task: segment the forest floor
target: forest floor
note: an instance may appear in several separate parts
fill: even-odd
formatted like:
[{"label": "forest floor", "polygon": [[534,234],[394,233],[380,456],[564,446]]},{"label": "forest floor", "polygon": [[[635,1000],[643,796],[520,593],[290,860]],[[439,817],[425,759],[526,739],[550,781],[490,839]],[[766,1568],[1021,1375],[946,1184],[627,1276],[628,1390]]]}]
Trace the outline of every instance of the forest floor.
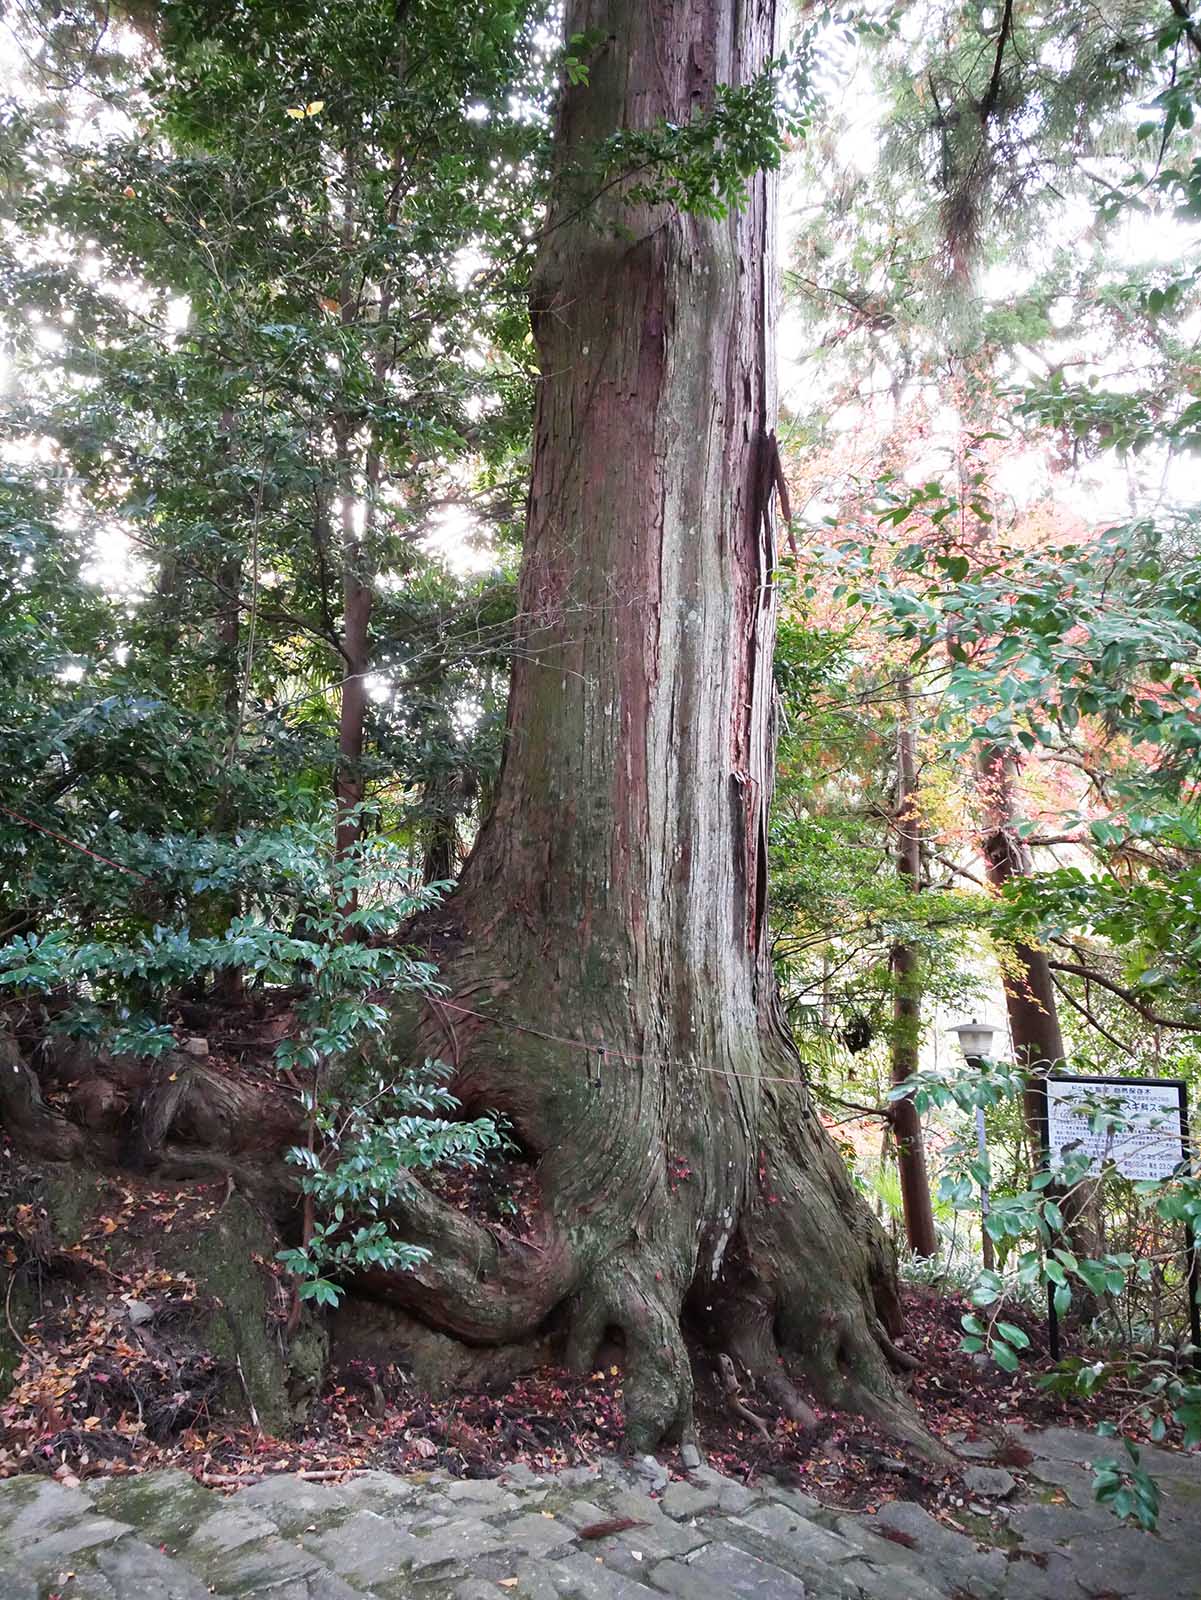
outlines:
[{"label": "forest floor", "polygon": [[[623,1439],[622,1376],[619,1360],[582,1375],[546,1368],[495,1386],[433,1398],[418,1390],[403,1366],[334,1361],[297,1427],[254,1427],[232,1413],[229,1369],[195,1337],[196,1283],[170,1262],[169,1239],[201,1237],[219,1227],[229,1197],[224,1185],[158,1185],[139,1179],[95,1178],[76,1244],[46,1246],[44,1213],[35,1203],[11,1204],[0,1260],[38,1260],[57,1279],[57,1291],[36,1299],[23,1332],[14,1324],[8,1299],[2,1308],[15,1361],[14,1382],[0,1405],[0,1478],[36,1471],[67,1482],[175,1466],[210,1485],[225,1486],[288,1470],[331,1478],[353,1470],[440,1471],[456,1478],[483,1480],[516,1463],[541,1474],[579,1467],[620,1452]],[[901,1497],[935,1510],[964,1504],[961,1475],[937,1471],[858,1418],[818,1408],[819,1427],[807,1434],[752,1389],[743,1396],[769,1427],[769,1441],[730,1409],[711,1362],[698,1356],[695,1364],[697,1441],[713,1468],[745,1485],[768,1481],[805,1490],[828,1504],[866,1512]],[[913,1286],[906,1290],[906,1347],[919,1361],[910,1389],[930,1432],[946,1440],[974,1441],[1008,1425],[1089,1427],[1119,1416],[1119,1401],[1102,1391],[1089,1399],[1059,1399],[1040,1384],[1049,1367],[1042,1326],[1014,1311],[1031,1339],[1022,1367],[1012,1375],[959,1349],[965,1304],[955,1296]],[[279,1344],[291,1301],[278,1265],[259,1253],[241,1269],[262,1279],[269,1338]],[[1000,1465],[1022,1468],[1021,1447],[1001,1448]],[[685,1471],[679,1451],[661,1452],[668,1471]]]}]

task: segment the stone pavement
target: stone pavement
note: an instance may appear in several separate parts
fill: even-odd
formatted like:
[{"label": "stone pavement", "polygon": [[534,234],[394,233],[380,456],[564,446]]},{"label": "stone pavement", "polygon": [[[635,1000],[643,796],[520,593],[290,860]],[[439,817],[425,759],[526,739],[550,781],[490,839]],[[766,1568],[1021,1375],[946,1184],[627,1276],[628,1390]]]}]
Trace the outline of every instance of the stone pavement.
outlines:
[{"label": "stone pavement", "polygon": [[[0,1481],[0,1600],[187,1600],[264,1595],[272,1600],[757,1600],[1178,1600],[1201,1600],[1201,1458],[1146,1452],[1164,1497],[1162,1526],[1155,1536],[1124,1526],[1093,1502],[1088,1461],[1114,1448],[1090,1435],[1055,1430],[1013,1435],[1035,1458],[1021,1471],[986,1465],[991,1447],[972,1443],[958,1532],[910,1501],[890,1501],[875,1515],[848,1515],[767,1480],[747,1488],[703,1466],[676,1482],[651,1458],[573,1469],[545,1478],[517,1465],[495,1480],[455,1480],[440,1474],[401,1478],[374,1470],[332,1485],[280,1474],[226,1497],[175,1471],[88,1481],[76,1489],[36,1476]],[[621,1519],[632,1523],[599,1538],[581,1533]]]}]

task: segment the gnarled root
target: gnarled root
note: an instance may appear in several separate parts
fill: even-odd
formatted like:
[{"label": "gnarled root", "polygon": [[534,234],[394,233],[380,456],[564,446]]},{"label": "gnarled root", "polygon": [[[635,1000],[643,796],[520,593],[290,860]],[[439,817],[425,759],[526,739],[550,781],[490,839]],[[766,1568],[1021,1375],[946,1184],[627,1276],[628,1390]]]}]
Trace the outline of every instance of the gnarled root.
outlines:
[{"label": "gnarled root", "polygon": [[728,1354],[723,1352],[717,1358],[718,1374],[725,1394],[727,1406],[739,1417],[751,1425],[766,1443],[771,1443],[771,1433],[763,1419],[749,1408],[742,1397],[741,1388],[734,1362]]},{"label": "gnarled root", "polygon": [[142,1083],[135,1102],[134,1127],[128,1154],[136,1164],[149,1168],[186,1166],[190,1155],[201,1152],[248,1163],[256,1158],[274,1167],[288,1145],[298,1142],[301,1134],[300,1108],[295,1097],[274,1085],[243,1081],[218,1071],[203,1060],[173,1051],[158,1060]]},{"label": "gnarled root", "polygon": [[910,1374],[920,1369],[921,1364],[917,1358],[897,1345],[889,1335],[881,1322],[877,1321],[874,1331],[878,1344],[895,1371],[904,1374]]},{"label": "gnarled root", "polygon": [[[925,1432],[893,1371],[909,1362],[895,1344],[901,1317],[890,1247],[853,1190],[802,1089],[777,1096],[770,1067],[751,1090],[757,1044],[723,1051],[738,1092],[707,1077],[673,1082],[639,1064],[608,1071],[598,1089],[581,1079],[579,1058],[552,1041],[535,1050],[459,1038],[475,1059],[460,1061],[460,1089],[509,1113],[538,1163],[544,1202],[524,1239],[471,1217],[410,1178],[395,1196],[386,1217],[396,1237],[428,1249],[428,1259],[411,1272],[366,1272],[354,1280],[353,1291],[398,1309],[411,1321],[395,1333],[399,1355],[418,1326],[470,1353],[455,1369],[462,1378],[507,1370],[566,1345],[570,1364],[587,1371],[609,1339],[621,1346],[629,1444],[642,1451],[691,1434],[693,1378],[681,1324],[683,1312],[713,1354],[725,1353],[782,1412],[808,1430],[817,1418],[792,1379],[803,1377],[823,1403],[866,1414],[936,1462],[950,1459]],[[279,1085],[219,1073],[205,1060],[175,1054],[158,1064],[100,1061],[89,1075],[109,1086],[96,1099],[105,1125],[68,1121],[47,1104],[11,1042],[0,1039],[0,1110],[20,1141],[57,1160],[131,1163],[170,1176],[232,1174],[294,1220],[296,1189],[282,1152],[301,1135],[299,1104]]]},{"label": "gnarled root", "polygon": [[818,1417],[790,1379],[774,1334],[775,1300],[753,1276],[739,1269],[736,1255],[719,1290],[710,1291],[702,1305],[699,1295],[693,1297],[694,1315],[708,1345],[718,1350],[719,1368],[728,1397],[730,1390],[729,1379],[721,1365],[723,1357],[731,1362],[731,1369],[740,1367],[783,1413],[807,1431],[817,1428]]},{"label": "gnarled root", "polygon": [[429,1259],[411,1272],[364,1272],[357,1281],[368,1293],[410,1310],[429,1325],[474,1345],[501,1344],[525,1338],[572,1289],[578,1269],[568,1238],[543,1210],[537,1237],[524,1241],[471,1219],[411,1179],[390,1205],[387,1217],[399,1237],[430,1250]]},{"label": "gnarled root", "polygon": [[519,1375],[553,1363],[556,1353],[553,1337],[545,1332],[512,1344],[471,1346],[452,1336],[433,1330],[418,1318],[392,1304],[374,1301],[359,1295],[347,1295],[331,1319],[331,1359],[336,1363],[360,1361],[382,1369],[394,1364],[408,1373],[419,1390],[436,1395],[506,1382]]},{"label": "gnarled root", "polygon": [[895,1269],[880,1231],[872,1228],[835,1152],[816,1133],[804,1102],[795,1096],[766,1105],[757,1185],[743,1217],[728,1272],[734,1278],[738,1328],[750,1343],[750,1369],[771,1369],[767,1329],[782,1356],[795,1359],[822,1400],[833,1406],[865,1415],[934,1462],[949,1466],[954,1458],[925,1429],[893,1376],[891,1324],[896,1322]]},{"label": "gnarled root", "polygon": [[36,1076],[24,1062],[14,1041],[0,1034],[0,1122],[17,1143],[32,1154],[52,1161],[65,1161],[82,1156],[87,1147],[83,1132],[45,1102]]},{"label": "gnarled root", "polygon": [[624,1386],[627,1411],[627,1439],[631,1449],[651,1450],[661,1441],[676,1442],[691,1430],[693,1390],[691,1367],[679,1323],[683,1289],[664,1271],[648,1266],[648,1256],[636,1256],[631,1249],[618,1251],[593,1269],[579,1287],[569,1309],[568,1363],[577,1371],[590,1370],[602,1341],[613,1331],[619,1332],[625,1347]]}]

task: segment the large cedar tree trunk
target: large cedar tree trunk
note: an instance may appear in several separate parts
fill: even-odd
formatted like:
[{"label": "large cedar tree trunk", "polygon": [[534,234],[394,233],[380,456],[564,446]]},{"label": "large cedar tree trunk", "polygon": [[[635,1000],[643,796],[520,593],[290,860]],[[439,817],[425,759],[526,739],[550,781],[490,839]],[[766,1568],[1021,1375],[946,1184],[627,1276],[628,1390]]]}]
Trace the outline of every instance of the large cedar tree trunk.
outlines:
[{"label": "large cedar tree trunk", "polygon": [[588,83],[567,89],[560,109],[557,193],[533,285],[531,314],[542,366],[505,761],[495,806],[431,937],[449,993],[423,1019],[420,1046],[453,1061],[464,1105],[506,1112],[538,1170],[543,1209],[535,1242],[499,1239],[415,1188],[401,1207],[401,1226],[435,1252],[420,1271],[370,1286],[424,1321],[476,1345],[512,1343],[549,1326],[561,1331],[570,1358],[586,1367],[603,1341],[623,1348],[630,1442],[645,1448],[690,1429],[692,1382],[682,1323],[790,1400],[781,1351],[828,1401],[866,1410],[921,1441],[893,1384],[898,1310],[892,1254],[818,1122],[795,1050],[780,1022],[766,941],[767,817],[773,767],[774,543],[767,492],[775,398],[773,359],[774,214],[770,179],[756,177],[743,207],[721,223],[623,203],[614,192],[592,206],[581,171],[597,144],[616,129],[685,121],[712,106],[715,84],[753,80],[773,51],[776,0],[569,0],[565,33],[601,32]]},{"label": "large cedar tree trunk", "polygon": [[[493,809],[452,897],[421,927],[447,989],[396,1023],[396,1050],[449,1060],[464,1107],[505,1112],[537,1172],[538,1211],[523,1238],[482,1222],[408,1179],[388,1220],[431,1257],[412,1273],[364,1273],[352,1288],[396,1309],[396,1335],[413,1355],[426,1329],[469,1345],[474,1375],[509,1373],[558,1349],[586,1368],[603,1345],[622,1353],[629,1442],[642,1449],[691,1430],[692,1371],[684,1334],[738,1363],[796,1419],[812,1418],[790,1379],[804,1376],[825,1402],[864,1411],[937,1456],[894,1382],[900,1321],[893,1254],[821,1127],[778,1008],[766,937],[766,834],[773,762],[771,665],[774,627],[772,484],[774,220],[769,180],[756,178],[740,211],[719,222],[627,205],[613,188],[597,206],[585,175],[589,154],[614,129],[685,121],[712,106],[716,84],[751,82],[773,51],[776,0],[568,0],[566,34],[599,32],[589,81],[566,91],[559,119],[558,189],[535,278],[531,310],[542,365],[505,761]],[[292,1200],[280,1151],[298,1140],[298,1110],[281,1085],[244,1084],[180,1054],[113,1088],[122,1111],[85,1133],[46,1101],[30,1068],[0,1073],[0,1117],[25,1146],[57,1159],[135,1160],[171,1177],[226,1175],[284,1207]],[[364,707],[353,691],[368,666],[370,582],[348,561],[345,689],[338,789],[341,850],[351,848]],[[348,504],[346,451],[338,485]]]}]

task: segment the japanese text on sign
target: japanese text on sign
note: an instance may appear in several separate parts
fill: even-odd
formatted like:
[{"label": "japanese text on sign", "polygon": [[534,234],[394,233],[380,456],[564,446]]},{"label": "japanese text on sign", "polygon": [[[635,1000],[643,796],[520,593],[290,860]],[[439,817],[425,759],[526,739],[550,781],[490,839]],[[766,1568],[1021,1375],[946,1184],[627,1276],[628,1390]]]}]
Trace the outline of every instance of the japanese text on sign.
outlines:
[{"label": "japanese text on sign", "polygon": [[[1049,1164],[1052,1170],[1061,1169],[1075,1157],[1088,1156],[1090,1172],[1098,1172],[1105,1163],[1112,1163],[1122,1175],[1135,1181],[1169,1178],[1185,1159],[1181,1120],[1180,1091],[1176,1085],[1125,1079],[1094,1081],[1047,1079],[1046,1083],[1047,1127]],[[1120,1126],[1111,1126],[1096,1113],[1111,1113]]]}]

